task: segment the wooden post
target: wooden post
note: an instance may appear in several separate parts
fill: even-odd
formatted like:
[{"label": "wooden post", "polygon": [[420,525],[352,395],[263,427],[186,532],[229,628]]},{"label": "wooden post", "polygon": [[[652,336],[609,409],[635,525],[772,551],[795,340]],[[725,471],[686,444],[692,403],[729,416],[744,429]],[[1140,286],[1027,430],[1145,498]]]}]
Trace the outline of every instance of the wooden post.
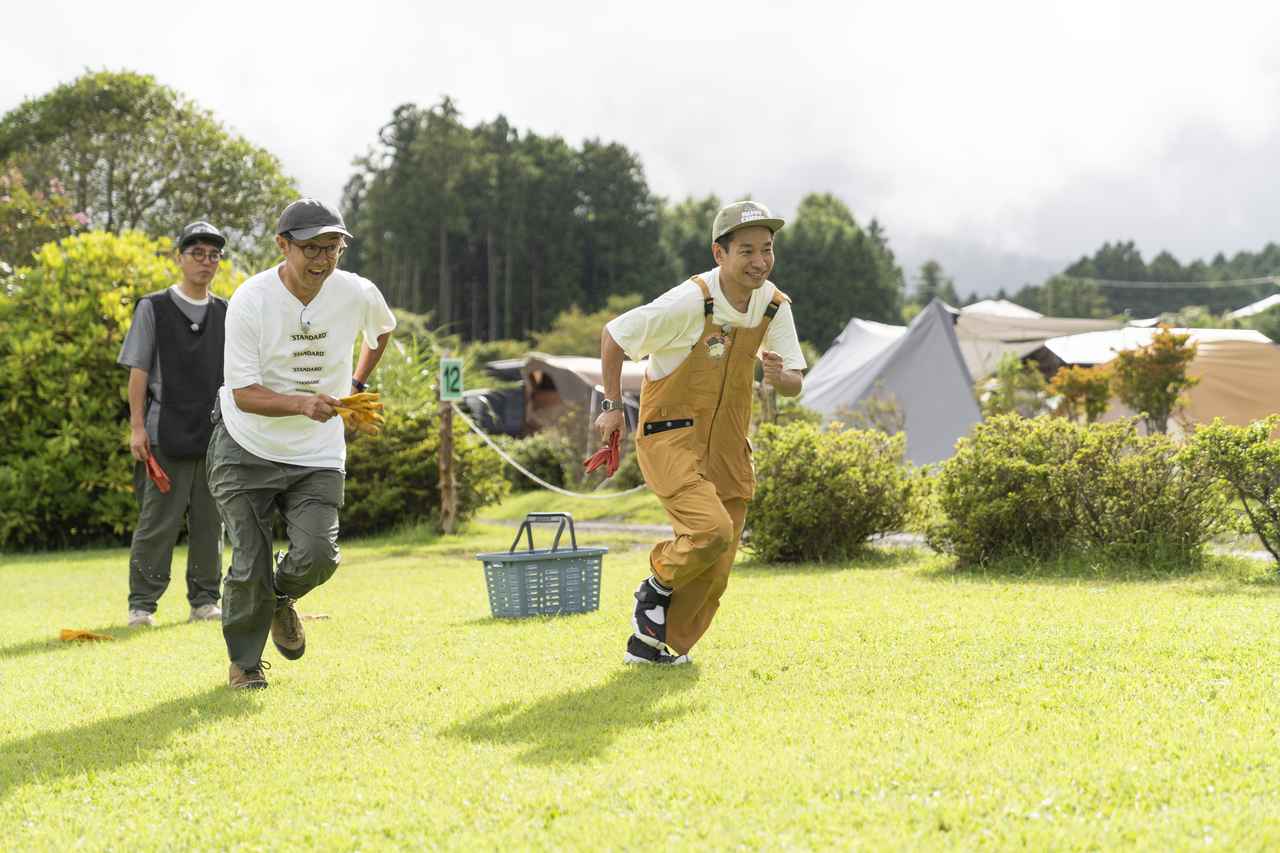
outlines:
[{"label": "wooden post", "polygon": [[440,417],[441,434],[438,456],[440,507],[440,522],[442,533],[451,534],[455,531],[457,512],[457,495],[453,461],[453,411],[451,402],[439,400],[439,387],[437,392]]}]

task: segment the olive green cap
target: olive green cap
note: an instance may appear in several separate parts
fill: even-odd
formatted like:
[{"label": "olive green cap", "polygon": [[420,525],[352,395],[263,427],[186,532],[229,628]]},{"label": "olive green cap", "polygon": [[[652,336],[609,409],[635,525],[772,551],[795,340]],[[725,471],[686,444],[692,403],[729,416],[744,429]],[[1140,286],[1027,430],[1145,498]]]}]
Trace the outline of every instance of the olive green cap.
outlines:
[{"label": "olive green cap", "polygon": [[715,217],[712,229],[712,242],[737,229],[750,226],[763,226],[775,233],[785,225],[784,220],[774,217],[766,206],[754,201],[745,200],[733,203],[722,208]]}]

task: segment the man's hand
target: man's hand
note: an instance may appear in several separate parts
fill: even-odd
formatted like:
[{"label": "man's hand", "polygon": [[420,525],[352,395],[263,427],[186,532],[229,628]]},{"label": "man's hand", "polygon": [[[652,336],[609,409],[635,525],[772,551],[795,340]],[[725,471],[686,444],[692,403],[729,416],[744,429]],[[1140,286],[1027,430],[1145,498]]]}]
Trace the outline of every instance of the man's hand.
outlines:
[{"label": "man's hand", "polygon": [[782,379],[783,369],[783,359],[778,353],[771,351],[763,351],[761,354],[763,365],[764,381],[777,389]]},{"label": "man's hand", "polygon": [[611,434],[616,431],[621,435],[625,433],[625,419],[624,412],[620,409],[601,412],[595,421],[595,427],[603,444],[607,443]]},{"label": "man's hand", "polygon": [[299,413],[315,421],[323,423],[334,417],[337,413],[336,408],[340,403],[337,399],[325,394],[317,394],[301,398],[300,409]]},{"label": "man's hand", "polygon": [[134,425],[131,427],[130,448],[132,456],[139,462],[145,462],[150,455],[151,451],[148,437],[144,427]]}]

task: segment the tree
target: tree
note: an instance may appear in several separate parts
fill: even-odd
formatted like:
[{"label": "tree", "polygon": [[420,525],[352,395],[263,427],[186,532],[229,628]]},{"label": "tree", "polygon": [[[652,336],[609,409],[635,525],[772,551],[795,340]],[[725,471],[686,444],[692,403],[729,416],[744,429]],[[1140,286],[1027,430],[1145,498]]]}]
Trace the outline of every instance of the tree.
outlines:
[{"label": "tree", "polygon": [[228,235],[230,247],[256,261],[272,256],[275,215],[297,195],[293,182],[281,173],[280,163],[273,155],[225,129],[208,111],[146,74],[101,71],[88,73],[39,98],[26,101],[0,119],[0,161],[12,159],[31,185],[45,186],[52,178],[64,182],[73,208],[85,212],[94,228],[116,233],[137,228],[155,236],[175,236],[185,224],[198,218],[213,221]]},{"label": "tree", "polygon": [[1070,420],[1077,421],[1082,413],[1088,423],[1094,423],[1106,410],[1111,396],[1111,370],[1106,364],[1091,367],[1077,366],[1062,366],[1050,381],[1048,392],[1061,398],[1058,412]]},{"label": "tree", "polygon": [[975,390],[983,416],[989,418],[1002,414],[1015,413],[1023,417],[1034,417],[1042,412],[1046,396],[1046,383],[1036,364],[1029,360],[1024,362],[1013,353],[1007,351],[1001,358],[993,376],[979,383]]},{"label": "tree", "polygon": [[797,333],[824,350],[853,316],[885,322],[897,322],[902,310],[903,278],[878,223],[873,220],[865,230],[859,226],[848,207],[832,194],[810,194],[802,200],[793,221],[780,231],[776,243],[777,261],[772,279],[797,302]]},{"label": "tree", "polygon": [[1114,389],[1117,397],[1134,411],[1141,413],[1149,434],[1166,432],[1169,417],[1179,404],[1182,392],[1198,384],[1199,378],[1187,376],[1187,369],[1197,352],[1197,344],[1191,343],[1189,333],[1175,334],[1166,325],[1161,325],[1147,346],[1118,352],[1112,366]]},{"label": "tree", "polygon": [[940,264],[935,260],[929,259],[921,267],[917,277],[917,288],[915,294],[915,300],[922,306],[928,305],[934,298],[939,298],[950,305],[955,306],[959,305],[959,298],[956,292],[954,282],[950,277],[946,276]]},{"label": "tree", "polygon": [[28,264],[34,252],[42,245],[70,235],[87,224],[88,218],[84,213],[75,211],[65,193],[65,189],[57,179],[49,179],[46,191],[28,188],[22,172],[15,167],[0,167],[0,276],[9,275],[16,266]]},{"label": "tree", "polygon": [[673,285],[714,265],[711,249],[711,226],[717,213],[723,204],[715,194],[699,199],[689,197],[674,206],[661,205],[659,209],[660,229],[662,249],[670,265],[668,279]]},{"label": "tree", "polygon": [[[0,294],[0,412],[7,427],[0,434],[0,548],[49,548],[124,542],[138,510],[132,492],[132,460],[128,451],[127,373],[114,364],[139,297],[166,287],[179,278],[170,240],[153,240],[135,231],[118,235],[94,231],[45,245]],[[232,272],[225,263],[212,284],[215,292],[226,296],[243,276]]]},{"label": "tree", "polygon": [[637,294],[610,297],[604,309],[585,315],[575,304],[558,314],[548,331],[534,333],[535,350],[554,355],[574,355],[599,357],[601,330],[606,323],[624,312],[641,304],[643,300]]}]

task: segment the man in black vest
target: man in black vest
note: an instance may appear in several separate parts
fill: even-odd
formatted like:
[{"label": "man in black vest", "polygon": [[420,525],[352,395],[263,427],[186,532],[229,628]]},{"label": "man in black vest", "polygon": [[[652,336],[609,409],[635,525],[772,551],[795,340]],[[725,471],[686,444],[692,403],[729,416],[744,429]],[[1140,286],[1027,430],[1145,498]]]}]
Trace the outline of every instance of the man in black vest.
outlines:
[{"label": "man in black vest", "polygon": [[[141,508],[130,551],[128,625],[154,626],[158,600],[169,584],[172,552],[186,515],[188,532],[187,590],[191,621],[220,619],[219,592],[221,577],[222,525],[207,484],[205,456],[212,428],[210,414],[222,380],[226,300],[209,294],[209,287],[219,267],[226,241],[219,229],[200,220],[184,228],[177,242],[176,259],[183,277],[181,283],[140,299],[117,363],[130,368],[128,390],[131,424],[130,448],[135,460],[135,480]],[[149,456],[168,477],[168,492],[147,475]]]}]

